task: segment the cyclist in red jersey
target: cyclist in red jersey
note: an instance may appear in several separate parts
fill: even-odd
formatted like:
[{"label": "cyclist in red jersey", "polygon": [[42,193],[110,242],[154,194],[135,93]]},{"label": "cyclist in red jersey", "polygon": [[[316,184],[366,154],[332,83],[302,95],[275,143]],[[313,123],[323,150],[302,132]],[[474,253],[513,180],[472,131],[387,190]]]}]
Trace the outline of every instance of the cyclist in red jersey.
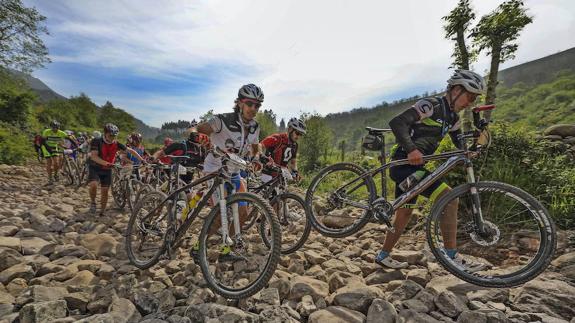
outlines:
[{"label": "cyclist in red jersey", "polygon": [[131,148],[127,147],[116,141],[119,130],[116,125],[109,123],[104,126],[104,135],[100,138],[94,138],[91,142],[89,172],[88,176],[89,182],[89,192],[91,201],[90,208],[90,213],[96,213],[96,199],[98,182],[101,187],[101,205],[100,216],[104,215],[107,206],[108,192],[112,179],[112,168],[115,162],[117,152],[121,150],[123,159],[127,159],[126,152],[130,153],[143,163],[144,161],[143,157],[139,155],[136,151]]},{"label": "cyclist in red jersey", "polygon": [[[297,155],[298,145],[297,141],[306,133],[306,128],[305,123],[301,120],[293,117],[288,123],[288,129],[286,133],[279,133],[270,135],[260,142],[266,155],[277,165],[281,167],[287,167],[295,174],[295,179],[299,181],[300,177],[297,168]],[[278,175],[264,166],[261,179],[264,183],[272,179],[272,177]]]}]

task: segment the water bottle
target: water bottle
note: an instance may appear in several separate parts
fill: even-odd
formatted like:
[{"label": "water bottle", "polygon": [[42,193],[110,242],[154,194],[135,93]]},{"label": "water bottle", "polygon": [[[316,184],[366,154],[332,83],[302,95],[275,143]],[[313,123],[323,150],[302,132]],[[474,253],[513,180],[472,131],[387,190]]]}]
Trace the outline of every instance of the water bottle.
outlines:
[{"label": "water bottle", "polygon": [[426,172],[423,170],[418,170],[409,176],[399,184],[399,188],[404,192],[408,191],[413,187],[425,176]]},{"label": "water bottle", "polygon": [[183,217],[184,212],[181,210],[185,210],[186,206],[186,202],[182,200],[178,200],[176,203],[176,214],[181,216]]},{"label": "water bottle", "polygon": [[198,191],[190,200],[188,203],[184,208],[181,215],[181,220],[183,221],[187,218],[187,214],[196,207],[196,206],[199,201],[203,196],[204,192],[202,191]]}]

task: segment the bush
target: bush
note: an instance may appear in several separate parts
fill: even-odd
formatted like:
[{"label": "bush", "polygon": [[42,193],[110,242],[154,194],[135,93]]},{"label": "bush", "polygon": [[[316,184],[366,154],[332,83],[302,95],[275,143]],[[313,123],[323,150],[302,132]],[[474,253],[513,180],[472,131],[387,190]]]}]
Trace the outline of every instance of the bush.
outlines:
[{"label": "bush", "polygon": [[20,165],[25,163],[27,159],[33,157],[35,154],[31,141],[26,134],[16,127],[8,124],[0,122],[0,164],[5,164]]}]

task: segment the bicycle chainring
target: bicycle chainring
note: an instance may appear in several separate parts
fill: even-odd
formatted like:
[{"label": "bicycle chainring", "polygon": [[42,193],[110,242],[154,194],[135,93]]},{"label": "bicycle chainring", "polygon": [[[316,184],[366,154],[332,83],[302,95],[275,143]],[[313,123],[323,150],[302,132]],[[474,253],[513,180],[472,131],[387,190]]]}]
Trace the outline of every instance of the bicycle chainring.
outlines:
[{"label": "bicycle chainring", "polygon": [[390,221],[391,217],[393,214],[393,207],[389,202],[382,198],[379,198],[372,203],[373,212],[374,216],[377,220],[386,224],[391,227],[391,223]]}]

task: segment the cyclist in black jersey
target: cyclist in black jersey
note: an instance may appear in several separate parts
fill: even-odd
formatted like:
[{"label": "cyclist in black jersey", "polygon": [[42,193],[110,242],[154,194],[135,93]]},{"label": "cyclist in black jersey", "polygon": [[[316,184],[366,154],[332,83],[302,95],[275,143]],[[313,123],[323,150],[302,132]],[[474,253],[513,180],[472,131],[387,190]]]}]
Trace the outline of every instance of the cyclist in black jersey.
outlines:
[{"label": "cyclist in black jersey", "polygon": [[[433,154],[444,136],[449,134],[454,144],[458,146],[457,135],[461,132],[460,127],[461,123],[457,113],[471,106],[479,95],[484,93],[486,87],[483,77],[473,72],[465,70],[457,70],[448,81],[447,91],[444,96],[419,100],[413,106],[391,120],[389,124],[396,138],[397,144],[392,148],[391,155],[392,160],[403,159],[409,159],[409,165],[403,165],[390,168],[390,176],[396,183],[395,193],[397,197],[405,192],[398,185],[415,172],[422,174],[421,179],[431,173],[423,167],[423,156]],[[405,206],[396,211],[393,225],[395,230],[386,234],[385,240],[382,250],[376,255],[375,262],[383,266],[391,268],[405,268],[409,265],[404,262],[398,262],[389,255],[409,221],[413,210],[410,206],[415,203],[415,198]],[[465,266],[471,271],[481,270],[482,264],[473,263],[457,254],[456,247],[455,230],[449,230],[448,226],[446,232],[450,232],[444,238],[448,255]],[[436,181],[421,194],[429,198],[432,202],[440,196],[450,191],[450,187],[442,181]],[[453,205],[449,205],[445,220],[442,224],[457,226],[457,201]]]}]

